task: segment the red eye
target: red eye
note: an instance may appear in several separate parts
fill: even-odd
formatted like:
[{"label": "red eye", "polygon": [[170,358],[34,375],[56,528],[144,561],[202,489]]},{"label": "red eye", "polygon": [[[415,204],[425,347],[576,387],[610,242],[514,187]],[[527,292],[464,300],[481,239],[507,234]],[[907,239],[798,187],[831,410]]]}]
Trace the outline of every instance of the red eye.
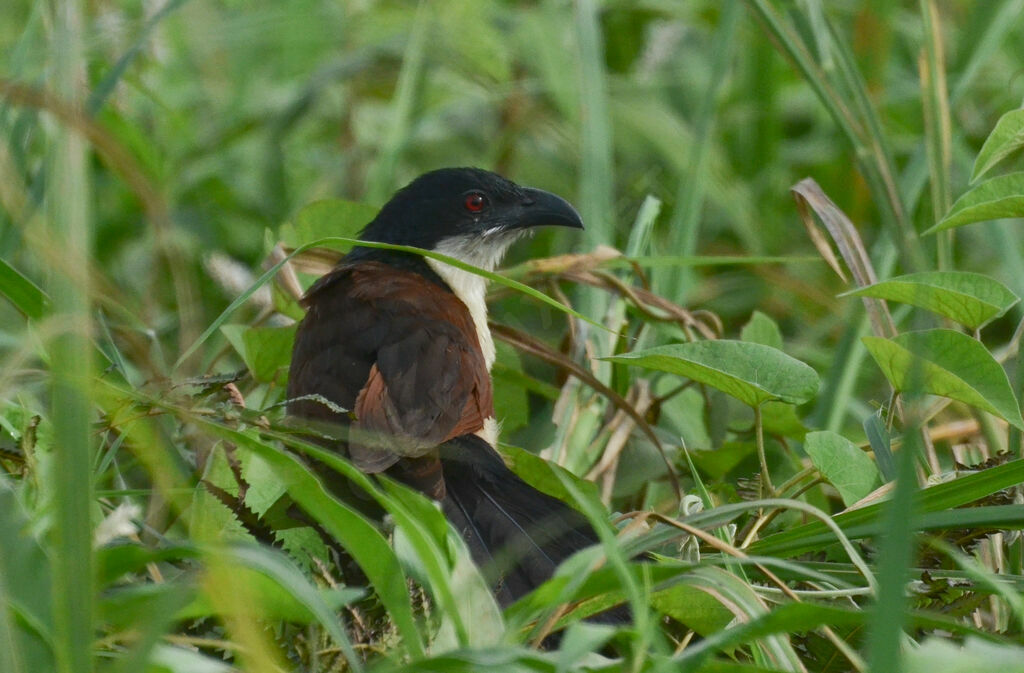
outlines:
[{"label": "red eye", "polygon": [[473,213],[478,213],[484,210],[488,204],[487,198],[482,193],[476,192],[471,192],[464,197],[464,207],[469,211]]}]

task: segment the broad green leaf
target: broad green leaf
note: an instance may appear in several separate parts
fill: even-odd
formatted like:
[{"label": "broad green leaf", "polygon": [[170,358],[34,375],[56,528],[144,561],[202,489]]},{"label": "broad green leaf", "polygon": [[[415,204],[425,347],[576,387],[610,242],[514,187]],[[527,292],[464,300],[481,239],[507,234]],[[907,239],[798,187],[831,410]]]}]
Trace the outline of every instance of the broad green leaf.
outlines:
[{"label": "broad green leaf", "polygon": [[651,606],[660,612],[669,616],[690,628],[700,635],[706,637],[722,630],[734,619],[734,615],[710,594],[694,586],[686,584],[678,584],[651,595]]},{"label": "broad green leaf", "polygon": [[[308,204],[297,213],[291,222],[282,225],[278,233],[279,240],[288,247],[295,248],[326,238],[339,237],[356,239],[363,228],[375,217],[378,209],[366,204],[338,199],[325,199]],[[352,247],[352,243],[337,241],[325,241],[320,245],[345,252]]]},{"label": "broad green leaf", "polygon": [[776,322],[771,318],[760,311],[755,310],[747,324],[741,330],[741,340],[745,342],[757,343],[781,350],[783,346],[783,340],[781,332]]},{"label": "broad green leaf", "polygon": [[983,221],[1024,216],[1024,172],[1016,172],[991,179],[976,186],[956,200],[948,213],[936,224],[923,233],[928,234],[968,224]]},{"label": "broad green leaf", "polygon": [[978,408],[998,416],[1014,426],[1024,429],[1019,407],[1004,370],[981,343],[960,332],[946,328],[903,333],[892,339],[868,336],[862,338],[867,348],[895,389],[901,392],[914,390],[950,398]]},{"label": "broad green leaf", "polygon": [[297,326],[293,325],[282,327],[248,327],[240,325],[226,325],[221,327],[222,332],[241,357],[256,380],[262,382],[272,382],[282,386],[286,384],[289,364]]},{"label": "broad green leaf", "polygon": [[808,430],[797,415],[796,409],[793,405],[775,401],[768,401],[762,407],[762,419],[764,431],[770,435],[787,437],[802,441]]},{"label": "broad green leaf", "polygon": [[972,184],[996,164],[1013,152],[1024,146],[1024,109],[1017,109],[1008,112],[1000,118],[986,140],[976,159],[971,178]]},{"label": "broad green leaf", "polygon": [[952,319],[972,329],[976,329],[1002,314],[1019,301],[1018,297],[1003,284],[986,275],[959,271],[939,271],[910,274],[883,281],[845,293],[839,296],[857,296],[874,297],[918,306]]},{"label": "broad green leaf", "polygon": [[49,299],[41,289],[4,260],[0,258],[0,294],[7,298],[22,314],[31,319],[38,320],[46,314],[50,306]]},{"label": "broad green leaf", "polygon": [[881,485],[881,477],[875,463],[862,451],[845,437],[829,431],[807,433],[804,448],[812,462],[819,471],[839,492],[844,504],[848,506],[858,501]]},{"label": "broad green leaf", "polygon": [[518,351],[504,341],[496,344],[497,357],[492,370],[492,377],[494,384],[494,397],[495,417],[501,425],[502,433],[506,436],[529,421],[529,409],[527,391],[528,375],[524,373]]},{"label": "broad green leaf", "polygon": [[770,400],[777,400],[794,404],[801,404],[813,398],[819,387],[819,378],[812,368],[774,348],[760,344],[728,340],[712,340],[664,346],[608,357],[602,359],[680,375],[716,388],[750,406],[756,406]]},{"label": "broad green leaf", "polygon": [[[733,613],[736,623],[742,624],[756,622],[776,610],[769,611],[762,599],[755,593],[749,583],[725,569],[710,566],[697,568],[690,573],[686,583],[707,592],[713,596]],[[749,636],[738,642],[758,646],[763,656],[773,665],[783,670],[800,672],[803,668],[789,638],[782,635],[788,630],[765,630],[761,632],[747,634],[742,627],[724,630],[710,636],[692,649],[698,650],[706,643],[710,644],[719,639],[726,640],[729,633],[742,632]]]},{"label": "broad green leaf", "polygon": [[54,670],[53,631],[50,566],[46,553],[31,531],[31,521],[22,508],[7,477],[0,474],[0,644],[0,670],[16,673],[28,673],[32,671]]}]

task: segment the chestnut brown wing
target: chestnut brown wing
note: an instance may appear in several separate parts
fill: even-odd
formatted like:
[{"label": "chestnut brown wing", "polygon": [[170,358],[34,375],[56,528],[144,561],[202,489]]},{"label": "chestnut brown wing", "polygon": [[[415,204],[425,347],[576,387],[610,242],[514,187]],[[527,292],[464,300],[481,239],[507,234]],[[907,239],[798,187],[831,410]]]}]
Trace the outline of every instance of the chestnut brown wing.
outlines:
[{"label": "chestnut brown wing", "polygon": [[352,412],[350,416],[340,415],[315,400],[300,400],[289,405],[291,414],[335,422],[352,423],[353,436],[347,450],[357,466],[368,472],[382,472],[403,457],[421,457],[449,438],[478,431],[493,412],[489,377],[467,309],[453,294],[417,274],[396,269],[377,263],[365,263],[350,267],[341,267],[317,283],[307,297],[308,312],[297,333],[289,384],[289,399],[315,393]]}]

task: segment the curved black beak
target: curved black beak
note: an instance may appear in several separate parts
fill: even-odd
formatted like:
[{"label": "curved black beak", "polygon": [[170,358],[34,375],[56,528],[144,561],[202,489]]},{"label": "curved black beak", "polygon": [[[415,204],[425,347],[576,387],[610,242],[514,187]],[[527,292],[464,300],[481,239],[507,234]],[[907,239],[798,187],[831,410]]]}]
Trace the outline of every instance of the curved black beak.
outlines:
[{"label": "curved black beak", "polygon": [[525,228],[549,225],[583,229],[582,217],[569,202],[562,198],[549,192],[532,188],[523,188],[524,197],[520,202],[516,217],[509,228]]}]

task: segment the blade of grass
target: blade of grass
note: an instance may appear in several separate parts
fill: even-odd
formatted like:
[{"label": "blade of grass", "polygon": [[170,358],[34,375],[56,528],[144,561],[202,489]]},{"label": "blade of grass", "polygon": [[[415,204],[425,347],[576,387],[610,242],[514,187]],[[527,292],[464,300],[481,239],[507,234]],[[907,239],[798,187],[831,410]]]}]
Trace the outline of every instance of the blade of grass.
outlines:
[{"label": "blade of grass", "polygon": [[45,292],[3,259],[0,259],[0,293],[26,317],[35,320],[41,319],[46,313],[50,302]]},{"label": "blade of grass", "polygon": [[161,20],[189,0],[169,0],[148,18],[132,45],[118,60],[97,85],[93,89],[86,103],[86,112],[90,115],[96,115],[103,105],[136,57],[141,53],[148,39]]},{"label": "blade of grass", "polygon": [[[933,0],[919,0],[923,19],[924,53],[918,61],[922,88],[926,154],[929,166],[933,218],[936,222],[947,213],[952,203],[950,192],[951,174],[951,126],[948,95],[946,81],[944,51],[937,8]],[[937,240],[938,269],[951,269],[953,250],[953,230],[938,233]]]},{"label": "blade of grass", "polygon": [[[55,547],[52,559],[54,575],[53,592],[58,668],[64,673],[88,673],[93,670],[94,592],[90,511],[93,504],[91,404],[92,350],[90,339],[90,306],[89,283],[82,276],[89,265],[91,242],[90,203],[86,143],[72,128],[62,124],[56,128],[48,192],[48,224],[52,243],[61,249],[65,267],[54,270],[49,285],[55,316],[66,328],[51,342],[51,419],[53,427],[55,460],[61,469],[55,471]],[[57,5],[53,39],[53,66],[59,94],[69,101],[79,101],[85,61],[81,31],[87,20],[81,0],[66,0]]]},{"label": "blade of grass", "polygon": [[[712,48],[710,77],[694,117],[693,125],[695,142],[686,168],[679,177],[676,203],[668,228],[668,250],[687,256],[694,254],[699,233],[699,222],[704,202],[709,152],[714,136],[720,95],[732,64],[742,7],[739,0],[727,0],[724,4],[717,29],[712,39]],[[680,304],[685,303],[687,290],[692,283],[692,274],[676,271],[659,274],[656,285],[664,296]]]},{"label": "blade of grass", "polygon": [[412,27],[403,57],[402,67],[396,84],[388,133],[367,178],[367,198],[372,203],[382,203],[393,189],[398,160],[411,135],[412,114],[423,74],[427,48],[427,39],[432,19],[428,2],[420,2],[412,22]]},{"label": "blade of grass", "polygon": [[186,360],[213,334],[221,327],[231,314],[247,301],[258,289],[271,280],[274,276],[289,260],[307,250],[330,243],[341,243],[366,247],[410,252],[441,261],[532,297],[556,309],[586,322],[604,331],[610,331],[608,328],[537,290],[499,274],[475,267],[455,258],[432,251],[413,247],[340,237],[326,237],[297,248],[263,273],[246,291],[239,295],[183,353],[176,362],[175,369]]},{"label": "blade of grass", "polygon": [[903,436],[903,445],[897,456],[897,478],[892,500],[887,504],[883,518],[884,524],[880,550],[880,557],[878,577],[879,583],[877,598],[868,626],[867,647],[871,671],[899,671],[901,659],[900,646],[907,621],[908,601],[905,588],[913,558],[917,512],[914,507],[917,484],[915,462],[922,449],[916,411],[920,401],[912,398],[908,400],[906,416],[908,423]]}]

